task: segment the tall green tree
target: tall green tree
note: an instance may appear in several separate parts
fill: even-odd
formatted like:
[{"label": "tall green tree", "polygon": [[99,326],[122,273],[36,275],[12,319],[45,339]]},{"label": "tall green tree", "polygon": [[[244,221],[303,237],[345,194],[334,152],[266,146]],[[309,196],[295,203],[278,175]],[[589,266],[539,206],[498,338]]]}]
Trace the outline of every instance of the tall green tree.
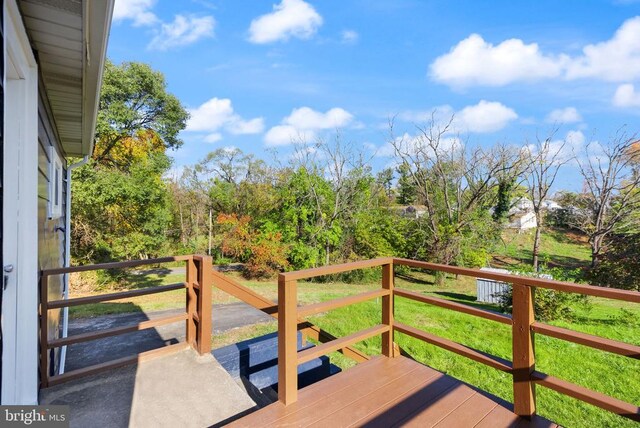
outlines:
[{"label": "tall green tree", "polygon": [[96,145],[93,156],[94,165],[104,165],[125,169],[132,161],[125,149],[127,140],[139,136],[142,131],[149,131],[147,135],[153,136],[165,148],[177,148],[183,145],[178,133],[184,129],[189,115],[176,96],[167,91],[167,85],[163,74],[154,70],[147,64],[135,62],[127,62],[117,65],[108,60],[105,65],[96,128]]},{"label": "tall green tree", "polygon": [[171,200],[163,175],[170,169],[171,161],[165,152],[169,148],[179,147],[182,143],[177,134],[185,128],[188,114],[175,96],[167,92],[164,76],[142,63],[124,63],[119,66],[107,61],[104,73],[99,109],[94,153],[88,165],[73,172],[72,189],[72,233],[74,257],[92,261],[146,257],[160,253],[166,243],[172,217]]}]

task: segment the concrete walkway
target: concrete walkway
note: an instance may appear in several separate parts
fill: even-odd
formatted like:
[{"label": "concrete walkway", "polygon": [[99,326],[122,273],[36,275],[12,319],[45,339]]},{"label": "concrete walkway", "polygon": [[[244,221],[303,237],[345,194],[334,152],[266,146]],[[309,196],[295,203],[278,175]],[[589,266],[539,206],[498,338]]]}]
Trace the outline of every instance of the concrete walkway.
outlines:
[{"label": "concrete walkway", "polygon": [[194,427],[221,426],[255,409],[256,405],[211,355],[199,356],[191,349],[135,365],[80,379],[42,390],[40,403],[44,405],[70,405],[70,426],[82,428],[153,427]]},{"label": "concrete walkway", "polygon": [[[65,371],[69,371],[80,368],[157,348],[167,344],[177,343],[185,340],[185,326],[184,321],[154,328],[92,341],[76,344],[68,347]],[[215,304],[212,309],[212,334],[219,334],[234,328],[273,320],[272,317],[242,302],[226,304]],[[183,312],[182,309],[142,313],[109,315],[92,318],[71,319],[69,326],[69,336],[92,331],[96,331],[133,324],[147,320]]]}]

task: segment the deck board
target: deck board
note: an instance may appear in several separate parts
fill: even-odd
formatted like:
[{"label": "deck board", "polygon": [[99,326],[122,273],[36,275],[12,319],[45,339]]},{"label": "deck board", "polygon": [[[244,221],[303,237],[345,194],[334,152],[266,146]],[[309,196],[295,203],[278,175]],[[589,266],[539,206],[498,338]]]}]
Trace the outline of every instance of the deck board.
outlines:
[{"label": "deck board", "polygon": [[459,427],[487,426],[500,427],[557,426],[541,418],[537,418],[531,423],[514,415],[504,400],[496,399],[436,370],[404,357],[392,358],[378,357],[301,390],[297,402],[285,407],[282,403],[275,403],[233,422],[230,426],[241,427],[327,427],[335,428],[352,426],[381,427],[395,426],[442,427],[454,426]]}]

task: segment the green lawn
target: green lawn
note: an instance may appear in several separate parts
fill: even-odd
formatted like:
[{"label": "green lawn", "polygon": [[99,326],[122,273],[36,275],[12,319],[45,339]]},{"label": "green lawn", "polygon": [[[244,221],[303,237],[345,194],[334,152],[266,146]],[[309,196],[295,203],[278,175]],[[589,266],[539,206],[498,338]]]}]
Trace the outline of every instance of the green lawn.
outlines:
[{"label": "green lawn", "polygon": [[[551,267],[579,268],[588,265],[591,257],[590,248],[585,238],[574,233],[559,229],[549,229],[543,231],[541,241],[540,260]],[[534,230],[525,231],[521,233],[511,230],[506,230],[503,234],[501,243],[496,250],[493,262],[499,267],[516,268],[521,265],[531,263],[534,237]]]}]

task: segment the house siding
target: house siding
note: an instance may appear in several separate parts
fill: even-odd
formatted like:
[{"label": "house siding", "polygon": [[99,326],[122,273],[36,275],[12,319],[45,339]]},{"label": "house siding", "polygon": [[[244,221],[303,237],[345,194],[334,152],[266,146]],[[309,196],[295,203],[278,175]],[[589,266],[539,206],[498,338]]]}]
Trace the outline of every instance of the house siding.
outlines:
[{"label": "house siding", "polygon": [[[66,162],[55,132],[54,131],[53,122],[49,113],[47,101],[43,94],[42,83],[39,90],[38,122],[38,260],[40,269],[58,268],[64,266],[65,238],[65,218],[66,184],[63,179],[63,192],[62,197],[63,205],[61,218],[50,220],[48,216],[50,173],[50,148],[53,147],[63,161],[63,177],[66,177]],[[63,275],[57,275],[49,277],[49,300],[57,300],[62,297],[63,289]],[[61,310],[51,310],[48,317],[49,323],[49,340],[59,338],[60,332]],[[51,350],[54,364],[50,364],[52,372],[57,372],[58,359],[57,354],[59,350]]]}]

